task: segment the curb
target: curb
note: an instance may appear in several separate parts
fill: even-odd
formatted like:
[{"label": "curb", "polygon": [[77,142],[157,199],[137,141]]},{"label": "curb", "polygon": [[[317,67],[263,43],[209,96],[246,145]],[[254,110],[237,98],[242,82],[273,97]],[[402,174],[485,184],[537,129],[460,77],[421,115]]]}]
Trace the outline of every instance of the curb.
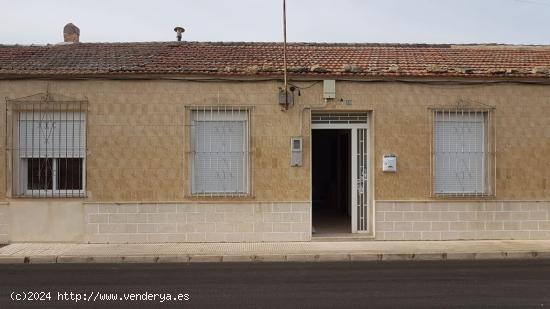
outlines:
[{"label": "curb", "polygon": [[234,255],[166,255],[107,256],[103,255],[95,256],[45,256],[41,255],[33,256],[0,256],[0,264],[61,264],[78,263],[82,264],[97,263],[212,263],[291,262],[359,262],[420,261],[441,261],[476,260],[480,261],[487,260],[550,260],[550,252],[522,251],[514,252],[489,252],[467,253],[419,253],[415,254],[393,253],[328,253],[280,254]]}]

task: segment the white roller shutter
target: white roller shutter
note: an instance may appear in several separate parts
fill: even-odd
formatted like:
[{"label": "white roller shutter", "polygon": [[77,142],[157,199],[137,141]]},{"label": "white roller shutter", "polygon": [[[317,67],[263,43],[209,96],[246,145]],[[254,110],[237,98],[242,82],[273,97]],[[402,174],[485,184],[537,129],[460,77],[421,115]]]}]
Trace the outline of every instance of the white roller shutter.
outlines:
[{"label": "white roller shutter", "polygon": [[19,153],[21,158],[81,158],[85,157],[86,120],[85,113],[81,112],[37,112],[21,112],[19,115]]},{"label": "white roller shutter", "polygon": [[193,111],[193,168],[192,194],[216,193],[220,194],[247,193],[248,183],[248,162],[247,111],[222,111]]},{"label": "white roller shutter", "polygon": [[477,112],[437,112],[435,115],[435,193],[444,194],[484,194],[486,189],[485,178],[486,150],[485,143],[485,114]]}]

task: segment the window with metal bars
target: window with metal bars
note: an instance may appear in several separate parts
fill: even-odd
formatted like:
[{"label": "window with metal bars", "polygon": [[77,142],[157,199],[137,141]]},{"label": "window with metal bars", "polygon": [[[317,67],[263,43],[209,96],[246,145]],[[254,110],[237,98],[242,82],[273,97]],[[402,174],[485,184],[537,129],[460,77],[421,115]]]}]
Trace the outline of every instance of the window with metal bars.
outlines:
[{"label": "window with metal bars", "polygon": [[453,109],[451,110],[434,110],[433,115],[433,157],[434,177],[433,188],[435,195],[452,195],[456,196],[487,195],[492,194],[491,165],[493,163],[491,137],[492,128],[489,121],[490,111],[468,110]]},{"label": "window with metal bars", "polygon": [[11,160],[13,165],[12,174],[13,181],[12,192],[15,196],[34,197],[78,197],[85,196],[86,127],[86,111],[87,101],[81,101],[69,99],[57,99],[52,95],[47,93],[8,101],[9,113],[9,122],[8,126],[12,129],[9,137],[13,146]]},{"label": "window with metal bars", "polygon": [[192,195],[215,196],[248,195],[249,191],[249,112],[247,108],[225,107],[205,107],[191,109],[191,130],[190,134],[191,142],[190,157],[191,191]]}]

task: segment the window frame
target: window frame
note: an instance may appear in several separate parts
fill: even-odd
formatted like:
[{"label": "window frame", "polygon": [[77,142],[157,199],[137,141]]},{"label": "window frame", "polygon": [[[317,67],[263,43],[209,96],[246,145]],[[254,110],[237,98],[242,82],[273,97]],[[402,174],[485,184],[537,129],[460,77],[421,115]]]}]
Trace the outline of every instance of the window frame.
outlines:
[{"label": "window frame", "polygon": [[[252,196],[252,175],[251,168],[252,154],[251,156],[252,138],[251,130],[252,124],[252,113],[253,107],[249,106],[186,106],[186,124],[187,131],[185,135],[188,142],[186,147],[187,149],[187,161],[186,166],[188,178],[187,190],[185,195],[191,198],[204,197],[219,198],[217,197],[232,198],[244,198]],[[203,192],[195,190],[195,150],[196,146],[195,139],[195,124],[194,113],[229,113],[234,112],[245,113],[244,139],[245,150],[243,152],[245,156],[243,165],[245,182],[244,191],[240,192],[236,191],[205,191]],[[229,119],[221,121],[243,121]]]},{"label": "window frame", "polygon": [[[431,117],[429,118],[431,130],[430,139],[430,176],[430,196],[436,198],[464,198],[468,199],[477,198],[492,198],[496,196],[496,190],[495,186],[496,180],[496,146],[494,114],[494,108],[482,107],[484,108],[454,106],[452,107],[445,107],[429,108]],[[484,155],[481,173],[482,173],[482,192],[447,191],[442,192],[436,190],[436,180],[437,174],[436,159],[437,153],[435,148],[436,144],[436,126],[437,114],[441,113],[446,114],[459,114],[463,115],[468,113],[483,116],[483,141]]]},{"label": "window frame", "polygon": [[[6,98],[6,124],[7,128],[6,143],[9,147],[7,158],[6,178],[8,179],[6,191],[7,196],[13,198],[62,198],[66,199],[87,197],[87,135],[89,122],[88,117],[88,102],[87,98],[80,99],[68,97],[60,94],[46,92],[15,99]],[[28,175],[21,172],[29,173],[27,169],[23,170],[25,164],[21,163],[26,159],[50,158],[54,161],[64,158],[62,155],[51,154],[46,151],[44,156],[41,152],[36,155],[22,155],[22,151],[30,150],[20,148],[20,121],[25,119],[20,115],[33,112],[40,113],[53,113],[52,118],[45,118],[54,121],[68,119],[56,115],[71,113],[80,114],[79,118],[71,118],[71,121],[80,121],[79,127],[83,132],[78,134],[78,148],[70,147],[66,151],[79,151],[77,156],[73,152],[69,157],[66,153],[65,158],[79,158],[83,160],[80,169],[82,189],[53,190],[58,184],[52,175],[52,189],[29,189],[27,181]],[[54,173],[53,166],[52,161],[52,174]]]}]

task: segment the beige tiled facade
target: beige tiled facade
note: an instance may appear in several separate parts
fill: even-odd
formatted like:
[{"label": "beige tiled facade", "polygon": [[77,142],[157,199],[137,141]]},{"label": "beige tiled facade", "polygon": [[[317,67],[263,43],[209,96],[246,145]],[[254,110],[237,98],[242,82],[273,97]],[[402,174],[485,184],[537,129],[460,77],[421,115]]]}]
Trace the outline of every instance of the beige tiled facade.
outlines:
[{"label": "beige tiled facade", "polygon": [[[370,112],[373,182],[372,203],[376,205],[373,221],[376,239],[516,239],[546,238],[544,220],[521,219],[526,211],[515,211],[523,215],[499,219],[509,213],[503,210],[487,210],[483,207],[523,207],[522,200],[537,201],[538,212],[544,212],[550,199],[550,89],[546,86],[510,84],[458,85],[432,85],[408,83],[373,83],[336,81],[337,100],[326,102],[322,99],[322,82],[302,91],[289,111],[282,111],[277,103],[278,81],[263,81],[210,83],[204,82],[151,80],[143,81],[90,80],[74,81],[56,81],[23,80],[0,82],[0,97],[13,99],[48,91],[66,96],[88,99],[86,178],[87,197],[69,201],[10,197],[11,176],[6,162],[0,177],[0,203],[0,230],[0,241],[32,241],[35,235],[46,235],[52,241],[129,242],[184,241],[253,241],[310,240],[311,209],[293,211],[293,205],[311,205],[310,136],[310,110],[346,110]],[[409,205],[442,205],[442,209],[448,209],[453,202],[431,196],[430,142],[431,130],[429,107],[454,107],[459,99],[494,107],[496,142],[496,195],[483,200],[467,199],[455,205],[471,205],[472,210],[394,210]],[[186,106],[237,106],[250,108],[251,130],[250,196],[225,198],[194,197],[189,194],[189,186],[186,129]],[[44,233],[33,224],[24,233],[12,222],[24,222],[28,205],[47,205],[52,209],[79,203],[80,211],[70,213],[82,228],[70,227],[72,237],[60,237],[60,231]],[[292,136],[304,136],[303,167],[290,167],[290,140]],[[0,100],[0,162],[7,161],[6,101]],[[382,156],[389,153],[397,154],[399,170],[393,175],[381,171]],[[286,216],[273,210],[259,216],[255,212],[260,205],[267,207],[291,207]],[[217,202],[228,206],[223,210],[210,212]],[[293,82],[305,88],[313,82]],[[145,212],[139,212],[140,207],[155,207]],[[340,99],[353,101],[351,105],[342,104]],[[216,221],[222,213],[225,221]],[[97,206],[97,213],[87,213]]]}]

